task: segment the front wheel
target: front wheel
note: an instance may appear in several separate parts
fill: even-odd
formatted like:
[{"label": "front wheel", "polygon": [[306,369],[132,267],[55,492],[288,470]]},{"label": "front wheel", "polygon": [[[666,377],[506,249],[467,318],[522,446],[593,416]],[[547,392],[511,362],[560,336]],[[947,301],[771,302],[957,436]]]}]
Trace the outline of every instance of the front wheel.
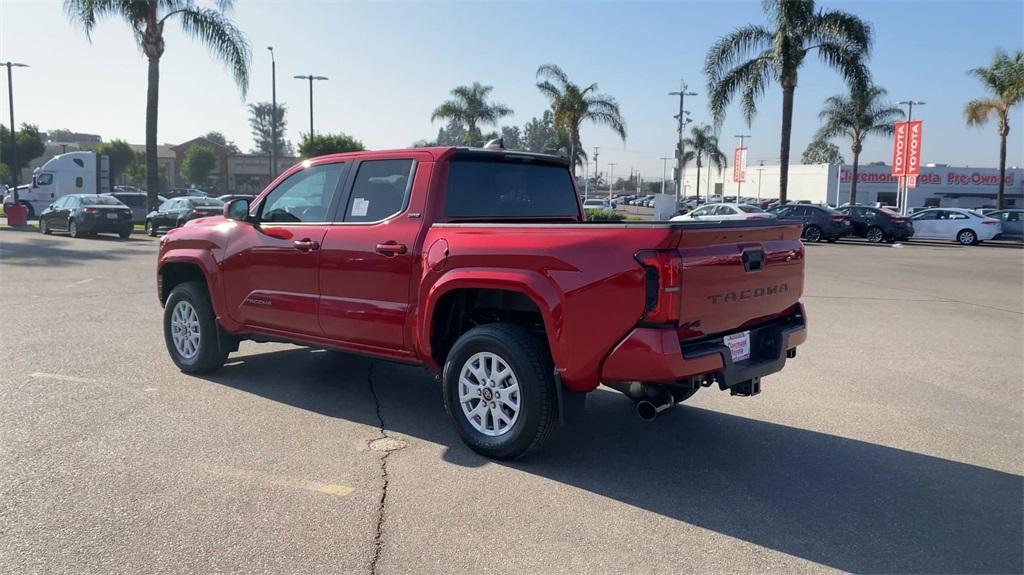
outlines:
[{"label": "front wheel", "polygon": [[82,236],[81,232],[79,231],[78,226],[76,221],[72,219],[68,224],[68,232],[71,238],[78,238]]},{"label": "front wheel", "polygon": [[50,235],[51,233],[50,229],[48,228],[46,220],[44,218],[40,218],[38,228],[40,232],[45,235]]},{"label": "front wheel", "polygon": [[867,230],[866,237],[867,240],[872,243],[881,243],[885,238],[884,232],[881,228],[877,227],[872,227]]},{"label": "front wheel", "polygon": [[150,219],[145,222],[145,231],[148,236],[153,237],[157,236],[157,229],[155,225]]},{"label": "front wheel", "polygon": [[523,326],[497,323],[480,326],[465,333],[456,341],[445,363],[443,376],[445,406],[462,440],[477,453],[495,459],[514,459],[543,446],[557,422],[557,402],[553,366],[549,351],[541,338]]},{"label": "front wheel", "polygon": [[172,360],[179,369],[186,373],[200,373],[212,371],[221,368],[228,357],[228,346],[223,345],[210,299],[205,285],[200,282],[183,282],[173,288],[166,302],[163,321],[164,327],[165,343]]},{"label": "front wheel", "polygon": [[814,225],[810,225],[805,229],[804,234],[805,239],[809,242],[817,242],[821,241],[822,235],[822,231],[818,226]]},{"label": "front wheel", "polygon": [[973,245],[978,243],[977,236],[973,230],[969,229],[965,229],[958,232],[957,237],[957,241],[962,245]]}]

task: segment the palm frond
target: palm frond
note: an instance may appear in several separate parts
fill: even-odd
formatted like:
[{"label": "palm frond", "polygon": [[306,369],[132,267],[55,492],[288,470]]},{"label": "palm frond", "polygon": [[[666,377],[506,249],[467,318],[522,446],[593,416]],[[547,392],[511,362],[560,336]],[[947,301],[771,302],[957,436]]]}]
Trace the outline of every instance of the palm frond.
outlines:
[{"label": "palm frond", "polygon": [[567,75],[559,66],[549,63],[539,66],[536,72],[536,78],[542,79],[554,80],[563,85],[570,83]]},{"label": "palm frond", "polygon": [[816,14],[811,23],[808,40],[813,43],[820,44],[831,44],[858,53],[864,58],[870,55],[873,35],[871,25],[854,15],[837,10]]},{"label": "palm frond", "polygon": [[[746,86],[752,82],[762,87],[772,80],[778,78],[774,66],[762,64],[766,62],[770,64],[771,55],[766,53],[754,59],[741,64],[730,70],[716,81],[709,84],[708,89],[709,93],[708,104],[716,125],[720,125],[724,120],[725,112],[732,99],[737,92],[746,91]],[[756,103],[752,101],[744,102],[745,107],[744,112],[748,124],[756,113]],[[757,75],[763,76],[758,79]]]},{"label": "palm frond", "polygon": [[773,41],[773,34],[762,26],[750,25],[736,29],[729,34],[718,39],[709,50],[705,62],[705,71],[708,77],[720,77],[723,73],[754,53],[761,52],[770,47]]},{"label": "palm frond", "polygon": [[864,91],[871,82],[870,72],[865,63],[863,55],[858,51],[834,44],[824,44],[817,47],[819,58],[827,65],[840,73],[852,91]]},{"label": "palm frond", "polygon": [[998,112],[998,102],[994,99],[978,99],[968,102],[965,108],[965,116],[968,126],[982,126],[986,124],[993,112]]},{"label": "palm frond", "polygon": [[177,16],[180,20],[183,31],[188,35],[203,42],[217,58],[227,65],[243,97],[247,92],[249,84],[249,70],[251,59],[251,49],[244,33],[223,13],[215,9],[198,7],[181,11]]},{"label": "palm frond", "polygon": [[91,41],[91,36],[97,22],[105,17],[120,16],[130,24],[138,35],[138,22],[145,19],[145,3],[128,0],[65,0],[62,8],[70,20],[82,26],[87,38]]},{"label": "palm frond", "polygon": [[551,100],[556,100],[562,96],[561,90],[548,81],[545,81],[537,83],[537,87],[541,92],[543,94]]}]

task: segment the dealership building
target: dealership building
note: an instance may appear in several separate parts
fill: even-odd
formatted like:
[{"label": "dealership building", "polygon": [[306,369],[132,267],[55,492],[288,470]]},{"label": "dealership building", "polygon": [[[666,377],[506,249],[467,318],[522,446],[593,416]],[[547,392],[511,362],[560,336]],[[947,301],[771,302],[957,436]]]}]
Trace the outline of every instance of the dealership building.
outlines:
[{"label": "dealership building", "polygon": [[[909,207],[932,206],[974,208],[995,207],[1000,173],[997,168],[955,167],[934,164],[921,167],[916,187],[910,190]],[[804,165],[797,164],[789,166],[788,199],[792,201],[806,200],[816,203],[840,205],[848,202],[853,175],[852,165],[828,164]],[[777,198],[779,190],[779,166],[775,165],[747,166],[745,182],[740,185],[732,181],[733,168],[725,169],[721,175],[711,173],[711,192],[727,196],[738,195],[748,197]],[[860,165],[858,170],[857,203],[866,204],[880,203],[895,206],[897,202],[897,178],[891,175],[891,167],[884,165]],[[1004,192],[1007,207],[1024,207],[1024,169],[1007,167]],[[687,195],[695,195],[697,178],[695,168],[687,168],[685,182]],[[706,167],[701,175],[700,194],[704,195],[708,188]]]}]

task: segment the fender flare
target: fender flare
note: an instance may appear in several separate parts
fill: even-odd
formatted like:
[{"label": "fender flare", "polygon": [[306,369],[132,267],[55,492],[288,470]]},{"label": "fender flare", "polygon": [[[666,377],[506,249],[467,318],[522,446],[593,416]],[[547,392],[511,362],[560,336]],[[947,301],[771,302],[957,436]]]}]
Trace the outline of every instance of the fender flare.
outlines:
[{"label": "fender flare", "polygon": [[540,311],[552,358],[556,366],[565,364],[564,349],[564,306],[560,292],[549,278],[533,271],[489,268],[460,268],[448,272],[437,279],[421,296],[423,314],[417,332],[417,344],[422,360],[432,368],[440,371],[442,367],[434,361],[430,342],[436,306],[443,296],[452,291],[460,289],[494,289],[519,293],[529,298]]},{"label": "fender flare", "polygon": [[168,264],[183,264],[195,266],[200,270],[206,281],[212,305],[217,318],[228,331],[237,325],[227,312],[222,281],[218,263],[210,251],[202,249],[176,248],[160,258],[157,273],[159,278]]}]

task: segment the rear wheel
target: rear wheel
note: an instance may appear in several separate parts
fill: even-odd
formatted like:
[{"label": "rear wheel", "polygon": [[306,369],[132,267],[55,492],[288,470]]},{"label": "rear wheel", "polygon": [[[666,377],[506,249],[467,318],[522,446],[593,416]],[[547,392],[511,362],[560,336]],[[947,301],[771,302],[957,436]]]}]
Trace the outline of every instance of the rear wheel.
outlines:
[{"label": "rear wheel", "polygon": [[869,242],[874,243],[879,243],[883,241],[885,237],[882,229],[876,226],[872,226],[867,230],[866,234],[866,238]]},{"label": "rear wheel", "polygon": [[165,343],[172,360],[181,371],[188,373],[202,373],[219,369],[225,363],[229,349],[219,331],[206,286],[200,282],[183,282],[173,288],[167,300],[164,313],[164,327]]},{"label": "rear wheel", "polygon": [[446,360],[443,374],[445,406],[462,440],[477,453],[495,459],[511,459],[519,457],[543,445],[557,422],[557,402],[553,366],[548,349],[541,338],[522,326],[498,323],[479,326],[465,333],[456,342]]},{"label": "rear wheel", "polygon": [[977,236],[973,230],[969,229],[965,229],[958,232],[957,237],[957,241],[962,245],[973,245],[978,243]]},{"label": "rear wheel", "polygon": [[818,226],[814,225],[810,225],[805,229],[804,234],[805,239],[809,242],[817,242],[821,241],[822,237],[822,231]]},{"label": "rear wheel", "polygon": [[124,231],[119,233],[119,237],[122,239],[126,239],[130,238],[131,232],[132,231]]}]

